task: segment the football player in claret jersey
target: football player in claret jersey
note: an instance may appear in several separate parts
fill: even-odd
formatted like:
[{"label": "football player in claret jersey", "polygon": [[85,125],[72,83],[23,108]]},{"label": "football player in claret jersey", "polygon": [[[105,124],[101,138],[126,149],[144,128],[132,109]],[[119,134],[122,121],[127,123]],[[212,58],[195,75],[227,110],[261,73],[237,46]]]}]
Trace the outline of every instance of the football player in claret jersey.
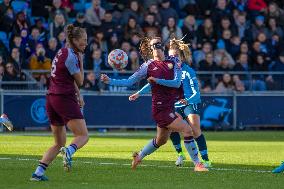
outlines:
[{"label": "football player in claret jersey", "polygon": [[[72,159],[73,154],[87,143],[88,139],[88,132],[85,121],[80,108],[85,104],[80,94],[79,87],[82,86],[84,78],[82,57],[87,43],[87,35],[85,29],[73,26],[71,23],[65,30],[67,38],[67,45],[58,51],[52,63],[51,75],[48,90],[46,97],[47,100],[46,105],[47,113],[51,126],[51,128],[55,141],[54,145],[50,147],[39,162],[39,164],[31,178],[32,181],[44,181],[48,180],[45,174],[45,172],[48,166],[56,157],[60,152],[63,156],[63,165],[65,170],[69,171],[71,167]],[[69,146],[65,148],[66,140],[66,130],[65,125],[71,130],[74,135],[74,138]]]},{"label": "football player in claret jersey", "polygon": [[130,86],[142,79],[145,78],[151,83],[152,93],[152,116],[157,125],[157,136],[148,143],[139,153],[135,152],[133,155],[132,168],[135,169],[145,156],[149,155],[158,149],[158,148],[166,143],[171,132],[174,131],[183,133],[185,141],[185,145],[188,145],[187,141],[193,136],[192,130],[188,124],[175,114],[174,107],[174,103],[179,99],[183,93],[181,85],[181,70],[178,57],[170,57],[165,59],[164,48],[160,38],[155,37],[151,39],[143,38],[140,48],[142,56],[147,57],[148,61],[142,64],[140,68],[131,76],[127,79],[119,80],[111,79],[106,75],[101,76],[102,81],[110,85],[123,86]]}]

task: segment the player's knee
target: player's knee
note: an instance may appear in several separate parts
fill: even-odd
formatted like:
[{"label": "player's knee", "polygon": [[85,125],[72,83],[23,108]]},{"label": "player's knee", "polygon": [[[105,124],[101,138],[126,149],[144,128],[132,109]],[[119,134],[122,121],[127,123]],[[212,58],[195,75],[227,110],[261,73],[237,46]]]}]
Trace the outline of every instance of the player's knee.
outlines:
[{"label": "player's knee", "polygon": [[167,143],[167,138],[157,138],[156,141],[157,145],[160,146],[161,146]]},{"label": "player's knee", "polygon": [[184,129],[183,134],[184,132],[184,136],[193,136],[193,131],[191,127],[190,126],[186,126]]}]

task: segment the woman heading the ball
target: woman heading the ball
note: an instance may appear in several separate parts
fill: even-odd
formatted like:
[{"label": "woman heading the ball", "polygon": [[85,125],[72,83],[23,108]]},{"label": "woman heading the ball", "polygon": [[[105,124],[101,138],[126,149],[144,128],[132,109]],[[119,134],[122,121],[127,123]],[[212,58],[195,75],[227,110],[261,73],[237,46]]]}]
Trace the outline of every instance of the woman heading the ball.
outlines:
[{"label": "woman heading the ball", "polygon": [[[191,52],[187,44],[185,44],[182,40],[178,40],[174,38],[170,40],[170,44],[169,55],[177,56],[181,59],[182,63],[182,81],[184,96],[184,98],[176,102],[175,105],[176,112],[178,113],[189,123],[193,130],[195,140],[198,146],[199,151],[201,155],[205,167],[211,167],[211,161],[209,161],[206,142],[205,138],[201,131],[200,126],[200,115],[201,103],[200,92],[195,72],[188,64],[191,60]],[[172,132],[170,137],[179,155],[175,165],[179,166],[182,165],[184,158],[182,152],[180,135],[176,132]],[[191,140],[192,144],[190,156],[195,165],[200,163],[198,156],[198,152],[194,140]],[[139,96],[139,95],[150,92],[151,88],[150,84],[146,84],[141,90],[134,94],[129,97],[130,101],[136,100]]]},{"label": "woman heading the ball", "polygon": [[[67,39],[67,47],[61,48],[57,53],[52,63],[50,82],[46,98],[46,108],[48,117],[51,124],[51,129],[54,137],[55,143],[52,147],[50,147],[39,162],[39,164],[31,178],[32,181],[44,181],[48,180],[44,174],[48,166],[56,157],[60,152],[63,156],[63,165],[65,170],[69,171],[71,167],[72,157],[76,151],[85,145],[88,140],[88,132],[85,121],[80,108],[84,106],[84,101],[80,94],[79,87],[82,86],[84,78],[82,56],[87,44],[87,35],[85,29],[73,26],[72,23],[65,28]],[[65,125],[71,130],[74,135],[74,138],[68,147],[64,147],[66,143],[66,130]]]},{"label": "woman heading the ball", "polygon": [[[152,93],[152,115],[157,125],[157,133],[156,138],[152,139],[140,152],[136,152],[133,154],[132,169],[136,168],[146,156],[151,154],[167,142],[171,131],[182,132],[186,142],[193,136],[192,130],[188,124],[175,114],[174,108],[174,104],[182,93],[181,82],[181,71],[179,59],[176,57],[171,57],[166,60],[164,53],[164,47],[161,42],[160,38],[156,37],[151,39],[145,38],[142,41],[140,47],[141,53],[143,57],[148,59],[134,74],[127,79],[121,80],[114,80],[105,75],[101,76],[102,81],[108,84],[122,86],[130,86],[142,79],[145,78],[151,83]],[[184,144],[188,147],[188,142]]]}]

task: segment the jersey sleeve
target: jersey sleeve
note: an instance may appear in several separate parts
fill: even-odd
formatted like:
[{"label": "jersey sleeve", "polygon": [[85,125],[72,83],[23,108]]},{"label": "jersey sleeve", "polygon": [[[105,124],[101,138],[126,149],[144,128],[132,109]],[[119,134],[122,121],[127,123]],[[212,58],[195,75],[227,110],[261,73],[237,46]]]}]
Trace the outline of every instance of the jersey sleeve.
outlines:
[{"label": "jersey sleeve", "polygon": [[179,88],[181,84],[182,74],[182,70],[179,64],[180,63],[175,63],[174,66],[175,64],[174,71],[174,79],[172,80],[160,79],[156,79],[156,83],[160,85],[161,85],[174,88]]},{"label": "jersey sleeve", "polygon": [[127,79],[110,79],[109,81],[109,85],[120,86],[124,86],[128,87],[133,85],[134,84],[143,79],[146,78],[147,74],[147,71],[149,63],[148,62],[144,62],[137,71]]},{"label": "jersey sleeve", "polygon": [[144,94],[152,92],[151,91],[151,86],[149,83],[145,85],[137,92],[137,94],[141,95]]},{"label": "jersey sleeve", "polygon": [[78,59],[73,53],[69,51],[68,54],[68,56],[65,62],[65,65],[71,75],[73,75],[80,72],[80,68]]}]

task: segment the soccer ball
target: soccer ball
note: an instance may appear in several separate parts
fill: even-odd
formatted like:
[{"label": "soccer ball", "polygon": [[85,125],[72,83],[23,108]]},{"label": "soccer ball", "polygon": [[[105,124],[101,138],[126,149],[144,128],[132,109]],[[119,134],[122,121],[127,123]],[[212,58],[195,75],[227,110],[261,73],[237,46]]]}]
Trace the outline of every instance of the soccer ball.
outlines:
[{"label": "soccer ball", "polygon": [[123,50],[119,49],[115,49],[109,53],[108,58],[108,63],[113,69],[120,70],[126,67],[128,63],[128,56]]}]

